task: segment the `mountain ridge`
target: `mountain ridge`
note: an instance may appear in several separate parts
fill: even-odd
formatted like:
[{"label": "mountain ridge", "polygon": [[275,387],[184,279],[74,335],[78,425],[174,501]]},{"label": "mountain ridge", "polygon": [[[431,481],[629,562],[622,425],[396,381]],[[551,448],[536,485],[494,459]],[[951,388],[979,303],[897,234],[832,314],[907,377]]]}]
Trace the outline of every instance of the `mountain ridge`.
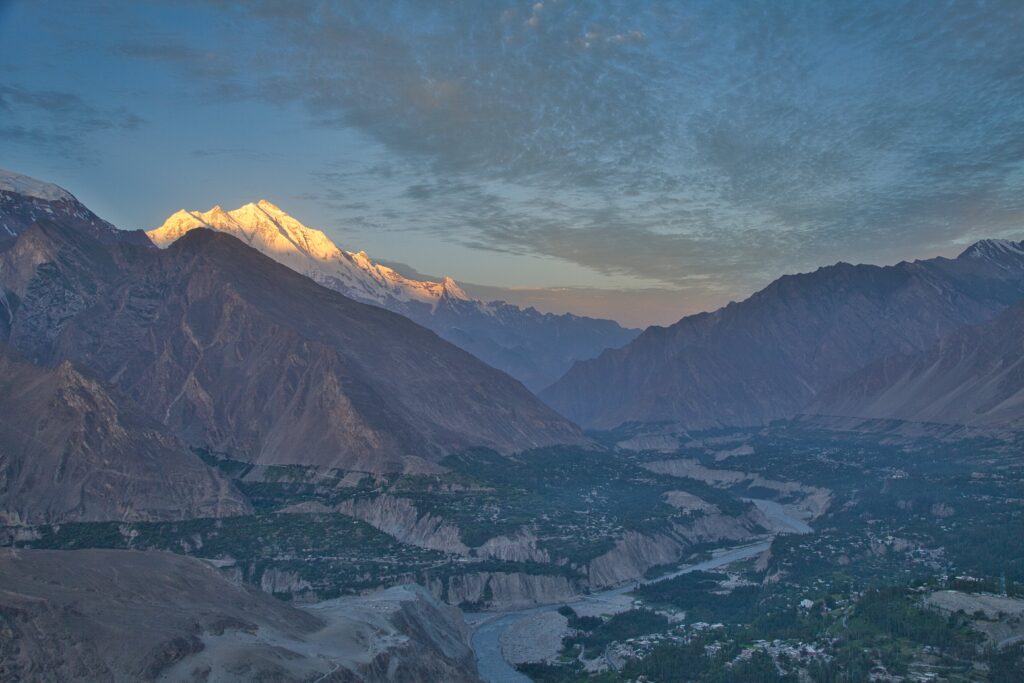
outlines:
[{"label": "mountain ridge", "polygon": [[59,220],[76,227],[104,243],[127,243],[142,246],[152,246],[142,230],[127,231],[120,230],[88,209],[72,194],[59,186],[7,170],[0,169],[0,243],[16,238],[23,231],[39,220]]},{"label": "mountain ridge", "polygon": [[228,516],[251,513],[250,505],[228,480],[206,465],[154,420],[148,418],[65,361],[53,367],[40,367],[26,362],[0,342],[0,442],[0,468],[5,483],[0,492],[0,523],[13,525],[92,521],[155,521]]},{"label": "mountain ridge", "polygon": [[898,419],[913,422],[928,422],[977,426],[1003,426],[1024,424],[1024,301],[1010,307],[991,320],[961,328],[942,338],[933,346],[920,352],[886,357],[843,379],[825,390],[808,409],[809,413],[829,416]]},{"label": "mountain ridge", "polygon": [[586,443],[576,428],[545,406],[518,383],[403,316],[344,297],[247,246],[233,236],[209,230],[193,230],[165,250],[102,244],[74,228],[46,222],[34,225],[0,253],[0,284],[11,301],[7,340],[36,363],[55,364],[68,359],[89,369],[192,445],[206,447],[261,464],[303,464],[373,471],[427,468],[447,453],[471,447],[488,447],[505,453],[556,443]]},{"label": "mountain ridge", "polygon": [[1024,251],[1015,243],[981,242],[952,259],[941,257],[887,266],[837,264],[806,273],[782,276],[748,298],[713,311],[685,317],[670,327],[650,327],[629,345],[576,365],[540,395],[551,405],[583,426],[610,429],[626,422],[671,422],[690,428],[762,424],[773,419],[791,417],[810,404],[819,391],[880,357],[925,349],[942,336],[962,326],[988,320],[1024,296]]},{"label": "mountain ridge", "polygon": [[614,322],[569,314],[548,314],[498,301],[482,302],[467,295],[453,278],[445,277],[438,282],[408,278],[389,267],[374,261],[364,252],[340,249],[324,232],[304,225],[271,202],[263,199],[226,212],[218,205],[205,212],[181,209],[168,217],[161,226],[146,233],[156,246],[165,248],[191,230],[203,227],[231,234],[279,262],[346,296],[405,315],[497,368],[503,370],[536,391],[560,376],[576,360],[593,357],[605,348],[619,346],[634,338],[639,331],[624,328]]}]

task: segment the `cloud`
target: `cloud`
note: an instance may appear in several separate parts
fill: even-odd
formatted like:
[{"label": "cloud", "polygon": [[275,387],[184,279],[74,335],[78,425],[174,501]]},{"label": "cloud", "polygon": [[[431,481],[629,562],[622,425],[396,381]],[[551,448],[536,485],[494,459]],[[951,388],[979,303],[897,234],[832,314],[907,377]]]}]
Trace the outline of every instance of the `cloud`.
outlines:
[{"label": "cloud", "polygon": [[93,160],[88,138],[102,131],[133,131],[145,124],[145,120],[124,107],[97,107],[78,95],[68,92],[0,84],[0,110],[4,115],[5,122],[0,125],[0,138],[12,144],[22,144],[45,149],[59,156],[81,162]]},{"label": "cloud", "polygon": [[187,39],[119,47],[123,56],[174,64],[185,77],[217,89],[218,96],[304,107],[315,125],[359,132],[375,158],[369,163],[345,161],[317,173],[317,195],[338,211],[339,221],[381,229],[428,231],[477,249],[548,256],[580,264],[609,277],[734,297],[780,274],[838,260],[888,261],[951,248],[971,235],[1012,233],[1024,218],[1024,33],[1024,5],[1018,2],[974,3],[731,3],[629,2],[383,3],[265,2],[211,4],[225,26],[215,53]]},{"label": "cloud", "polygon": [[226,158],[238,161],[244,161],[248,162],[257,161],[265,161],[274,158],[275,155],[263,150],[238,147],[207,147],[194,149],[189,152],[190,156],[198,159],[221,158]]}]

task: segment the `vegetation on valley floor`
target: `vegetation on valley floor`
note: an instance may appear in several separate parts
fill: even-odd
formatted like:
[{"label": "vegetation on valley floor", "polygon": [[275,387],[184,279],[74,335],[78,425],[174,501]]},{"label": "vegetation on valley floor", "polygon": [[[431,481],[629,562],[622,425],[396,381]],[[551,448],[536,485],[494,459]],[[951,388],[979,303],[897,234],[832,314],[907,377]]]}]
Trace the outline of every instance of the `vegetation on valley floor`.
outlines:
[{"label": "vegetation on valley floor", "polygon": [[[706,466],[787,479],[832,490],[834,498],[828,512],[815,521],[813,535],[777,537],[763,561],[709,572],[694,572],[642,587],[634,593],[646,609],[665,614],[680,623],[627,637],[587,657],[615,661],[611,670],[586,674],[579,661],[579,643],[609,624],[577,621],[560,663],[523,665],[522,670],[538,681],[634,681],[645,675],[649,681],[782,681],[851,682],[883,677],[962,681],[1024,681],[1024,644],[996,648],[979,630],[999,621],[1021,630],[1020,617],[940,612],[925,601],[936,589],[1024,596],[1024,527],[1024,466],[1020,442],[990,439],[947,440],[893,435],[859,435],[813,430],[790,424],[767,429],[723,431],[690,436],[693,445],[675,456],[697,459]],[[738,444],[751,446],[723,459],[715,455]],[[664,459],[666,454],[650,453],[650,459]]]},{"label": "vegetation on valley floor", "polygon": [[[977,615],[940,613],[925,604],[924,597],[937,588],[1024,596],[1024,444],[1020,441],[979,438],[958,440],[833,432],[787,423],[768,428],[692,434],[678,453],[543,449],[507,458],[488,451],[471,451],[445,459],[446,475],[372,476],[297,467],[259,468],[204,452],[207,461],[233,476],[258,513],[249,517],[167,523],[62,524],[9,534],[9,544],[58,548],[91,547],[157,548],[217,559],[232,558],[242,578],[257,584],[272,569],[305,583],[319,598],[406,580],[428,582],[477,571],[579,576],[579,567],[611,547],[614,538],[628,529],[653,532],[698,519],[701,512],[683,512],[666,504],[665,491],[685,490],[733,515],[749,508],[742,498],[760,495],[787,503],[787,495],[751,486],[755,475],[829,489],[833,498],[827,512],[812,522],[816,533],[776,537],[767,556],[737,567],[687,574],[640,588],[635,594],[644,607],[609,619],[569,615],[572,630],[562,662],[523,667],[536,680],[635,680],[642,675],[654,681],[795,680],[796,674],[821,682],[864,680],[874,674],[938,673],[947,680],[1022,680],[1023,656],[1020,645],[997,650],[979,639]],[[458,527],[460,539],[472,548],[495,536],[528,529],[558,562],[507,562],[414,548],[333,509],[346,501],[369,500],[385,494],[411,501],[418,510]],[[718,485],[655,474],[641,467],[646,461],[690,458],[709,468],[747,473],[746,479]],[[587,674],[577,664],[580,651],[593,655],[623,651],[618,670]],[[319,511],[285,515],[279,512],[302,502]],[[700,624],[722,624],[722,628],[698,630]],[[651,579],[669,567],[654,567]]]}]

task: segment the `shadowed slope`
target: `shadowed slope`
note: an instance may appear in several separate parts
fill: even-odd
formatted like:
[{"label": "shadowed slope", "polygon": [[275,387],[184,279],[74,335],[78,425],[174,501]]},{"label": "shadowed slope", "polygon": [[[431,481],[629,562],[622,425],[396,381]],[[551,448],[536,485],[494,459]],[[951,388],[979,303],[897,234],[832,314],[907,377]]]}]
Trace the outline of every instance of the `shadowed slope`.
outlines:
[{"label": "shadowed slope", "polygon": [[973,246],[956,259],[940,258],[882,267],[842,263],[805,274],[782,277],[741,303],[734,303],[712,313],[690,316],[667,328],[651,327],[625,348],[605,352],[597,359],[581,362],[542,394],[551,406],[585,426],[611,428],[628,421],[650,422],[669,421],[690,429],[723,425],[751,425],[796,414],[808,405],[823,388],[885,355],[922,350],[958,327],[989,319],[1024,295],[1024,248],[1019,244],[985,240]]},{"label": "shadowed slope", "polygon": [[206,212],[180,210],[168,218],[161,227],[146,233],[155,244],[165,248],[194,229],[208,228],[229,234],[296,271],[359,302],[370,303],[404,315],[522,382],[536,392],[563,374],[576,360],[594,357],[607,348],[619,347],[636,337],[639,331],[621,328],[616,322],[564,314],[546,314],[498,301],[484,302],[470,298],[451,277],[436,282],[406,278],[391,268],[373,261],[365,252],[352,252],[337,247],[324,232],[306,226],[273,204],[263,199],[228,212],[218,206]]},{"label": "shadowed slope", "polygon": [[925,352],[889,357],[875,363],[832,386],[807,411],[829,415],[987,426],[1024,424],[1024,301],[1008,309],[993,320],[953,332]]},{"label": "shadowed slope", "polygon": [[44,369],[15,359],[9,350],[0,345],[0,500],[0,521],[7,524],[34,524],[73,521],[145,521],[240,515],[251,511],[243,496],[225,479],[208,467],[156,422],[113,400],[98,383],[83,376],[67,363]]},{"label": "shadowed slope", "polygon": [[0,557],[0,679],[8,681],[232,681],[277,681],[291,683],[315,681],[347,681],[364,683],[397,680],[477,681],[476,669],[459,612],[440,604],[421,588],[412,585],[320,604],[314,613],[289,605],[253,589],[232,583],[203,561],[167,553],[106,550],[47,551],[2,549]]},{"label": "shadowed slope", "polygon": [[352,301],[277,263],[230,236],[203,229],[190,232],[169,249],[159,251],[120,246],[107,250],[83,234],[53,224],[39,225],[23,234],[4,258],[13,266],[0,271],[0,282],[15,296],[11,343],[40,362],[73,359],[114,384],[147,412],[191,442],[265,464],[310,464],[376,471],[401,469],[472,445],[508,452],[555,443],[583,443],[579,430],[542,404],[520,384],[401,316]]}]

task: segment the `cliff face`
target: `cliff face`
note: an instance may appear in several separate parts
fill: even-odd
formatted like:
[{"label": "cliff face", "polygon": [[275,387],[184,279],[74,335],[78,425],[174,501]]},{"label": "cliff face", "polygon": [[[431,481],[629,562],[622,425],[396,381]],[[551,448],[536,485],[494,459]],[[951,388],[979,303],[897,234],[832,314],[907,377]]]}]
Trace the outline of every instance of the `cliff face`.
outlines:
[{"label": "cliff face", "polygon": [[42,368],[18,360],[0,343],[0,475],[0,524],[40,524],[73,521],[149,521],[238,515],[252,512],[247,502],[232,484],[206,465],[157,422],[114,400],[100,384],[82,375],[66,362],[57,367]]},{"label": "cliff face", "polygon": [[[625,532],[617,537],[612,549],[577,567],[558,555],[557,548],[543,549],[533,529],[524,527],[511,534],[496,536],[472,548],[461,542],[461,530],[457,525],[417,509],[413,501],[387,494],[345,501],[336,507],[336,511],[359,518],[402,542],[467,558],[462,566],[466,571],[460,575],[429,580],[427,585],[437,596],[453,605],[471,605],[473,609],[515,609],[565,600],[589,590],[610,587],[641,578],[650,567],[679,562],[689,548],[698,543],[741,540],[757,537],[772,529],[770,522],[756,507],[736,516],[723,514],[714,506],[691,494],[673,490],[667,496],[677,504],[701,512],[687,522],[674,524],[660,533]],[[536,564],[534,571],[472,571],[472,561],[492,559]],[[780,483],[759,479],[759,483],[776,486]],[[792,493],[805,493],[794,483]]]},{"label": "cliff face", "polygon": [[628,532],[618,539],[614,547],[606,553],[589,562],[586,568],[589,588],[594,589],[614,586],[643,577],[648,570],[655,566],[678,563],[693,545],[706,542],[715,543],[755,538],[770,529],[770,525],[761,513],[755,509],[738,516],[728,516],[714,512],[698,517],[691,523],[683,525],[674,525],[672,529],[663,533],[647,534]]},{"label": "cliff face", "polygon": [[521,572],[473,572],[427,582],[427,587],[439,598],[450,604],[500,610],[511,609],[521,609],[569,600],[581,592],[580,586],[566,576],[546,574],[529,574]]},{"label": "cliff face", "polygon": [[421,514],[410,501],[385,494],[372,499],[346,500],[338,506],[338,511],[357,518],[392,536],[401,542],[423,548],[467,556],[469,548],[461,542],[458,527],[445,523],[443,519],[437,518],[429,514]]},{"label": "cliff face", "polygon": [[812,414],[889,419],[977,426],[1018,426],[1024,423],[1024,302],[1010,308],[993,320],[956,331],[925,351],[888,357],[875,363],[830,387],[807,411]]},{"label": "cliff face", "polygon": [[369,595],[326,602],[307,610],[292,607],[257,591],[233,584],[200,561],[170,554],[94,550],[80,551],[0,550],[0,628],[6,635],[0,642],[0,677],[4,680],[120,681],[271,680],[289,682],[320,680],[369,682],[399,680],[479,681],[464,622],[457,610],[438,603],[425,589],[408,585]]},{"label": "cliff face", "polygon": [[461,531],[459,527],[429,513],[420,512],[410,500],[385,494],[370,498],[347,499],[336,507],[337,512],[355,517],[386,533],[402,542],[419,547],[459,555],[515,562],[551,562],[549,553],[537,547],[537,538],[530,530],[522,530],[511,536],[504,535],[492,537],[475,548],[468,547],[461,539]]},{"label": "cliff face", "polygon": [[401,470],[409,457],[435,460],[451,452],[477,445],[507,452],[556,443],[585,443],[579,431],[536,399],[523,386],[401,316],[350,300],[273,261],[227,235],[196,229],[164,251],[119,246],[107,248],[87,236],[56,224],[39,224],[24,232],[0,259],[0,285],[12,300],[6,334],[11,344],[38,363],[56,363],[67,358],[96,373],[185,440],[261,464],[303,464],[373,471]]},{"label": "cliff face", "polygon": [[651,327],[622,349],[606,351],[597,359],[577,363],[565,376],[541,394],[549,404],[586,427],[613,428],[625,422],[670,422],[685,428],[759,424],[801,412],[829,385],[884,356],[921,351],[957,328],[989,319],[1024,296],[1024,247],[980,242],[956,259],[934,259],[885,267],[839,264],[805,274],[783,277],[744,301],[707,314],[692,315],[667,328]]}]

